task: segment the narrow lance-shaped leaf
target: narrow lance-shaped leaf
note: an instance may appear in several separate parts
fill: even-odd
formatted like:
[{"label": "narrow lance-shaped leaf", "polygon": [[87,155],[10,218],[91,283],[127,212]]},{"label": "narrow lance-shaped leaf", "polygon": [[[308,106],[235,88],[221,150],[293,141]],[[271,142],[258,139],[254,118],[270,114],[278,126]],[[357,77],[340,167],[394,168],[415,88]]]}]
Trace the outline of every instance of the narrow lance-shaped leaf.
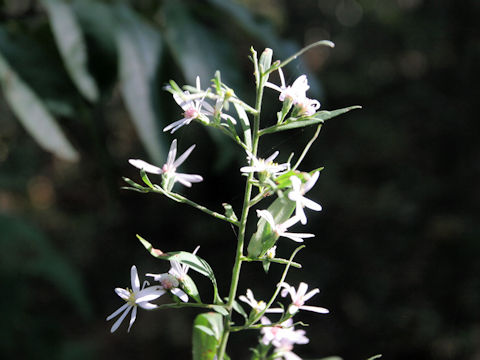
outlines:
[{"label": "narrow lance-shaped leaf", "polygon": [[213,271],[209,264],[203,259],[198,256],[188,252],[181,251],[165,253],[158,249],[153,248],[150,242],[149,242],[137,234],[137,237],[142,244],[152,256],[164,260],[173,260],[177,261],[182,264],[188,265],[190,269],[199,273],[209,278],[212,283],[214,290],[214,303],[222,303],[218,293],[217,282]]},{"label": "narrow lance-shaped leaf", "polygon": [[119,53],[119,68],[122,96],[133,121],[138,134],[150,157],[156,162],[161,162],[163,157],[157,121],[158,114],[155,110],[153,99],[156,91],[155,84],[155,76],[161,52],[162,39],[158,31],[144,22],[126,6],[118,5],[116,11],[118,22],[116,29],[116,41]]},{"label": "narrow lance-shaped leaf", "polygon": [[305,119],[293,120],[289,121],[288,118],[283,124],[273,126],[260,130],[261,135],[283,131],[317,124],[322,123],[326,120],[330,119],[337,116],[352,110],[361,108],[361,106],[352,106],[344,108],[330,111],[323,110],[318,112],[314,115]]},{"label": "narrow lance-shaped leaf", "polygon": [[97,101],[99,95],[97,86],[94,79],[88,71],[88,66],[87,49],[81,29],[70,4],[62,0],[42,0],[45,6],[49,17],[50,23],[54,37],[68,73],[82,95],[90,101],[93,102]]},{"label": "narrow lance-shaped leaf", "polygon": [[22,124],[30,134],[38,143],[44,149],[53,153],[60,158],[70,161],[78,161],[79,155],[67,139],[51,114],[38,96],[18,75],[2,55],[0,53],[0,81],[6,100]]}]

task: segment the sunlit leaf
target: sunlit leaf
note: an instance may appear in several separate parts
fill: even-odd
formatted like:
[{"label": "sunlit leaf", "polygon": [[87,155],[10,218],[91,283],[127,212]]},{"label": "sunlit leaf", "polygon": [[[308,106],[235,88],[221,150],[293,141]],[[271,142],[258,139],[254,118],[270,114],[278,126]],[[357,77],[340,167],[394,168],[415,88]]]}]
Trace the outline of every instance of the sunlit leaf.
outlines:
[{"label": "sunlit leaf", "polygon": [[45,6],[48,14],[53,34],[66,68],[72,79],[82,95],[92,102],[97,101],[99,94],[97,86],[94,79],[90,74],[88,68],[87,48],[84,39],[83,34],[70,4],[62,0],[42,0]]},{"label": "sunlit leaf", "polygon": [[53,153],[60,158],[70,161],[78,161],[79,155],[67,139],[54,118],[47,108],[45,104],[31,88],[21,79],[2,54],[0,54],[0,82],[5,98],[15,114],[25,128],[38,143],[44,149]]},{"label": "sunlit leaf", "polygon": [[150,242],[149,242],[137,234],[137,237],[142,244],[152,256],[164,260],[173,260],[177,261],[182,264],[188,265],[190,269],[199,273],[209,278],[212,283],[214,290],[214,303],[220,303],[222,302],[219,296],[218,291],[216,279],[213,271],[209,264],[205,260],[194,254],[187,252],[182,251],[172,252],[165,253],[158,249],[153,248]]},{"label": "sunlit leaf", "polygon": [[260,134],[262,135],[282,131],[323,123],[324,121],[332,118],[352,110],[361,108],[361,106],[351,106],[345,108],[329,111],[324,110],[318,112],[313,116],[306,119],[303,119],[288,121],[288,118],[285,123],[260,130]]},{"label": "sunlit leaf", "polygon": [[155,108],[154,98],[156,94],[156,85],[155,78],[162,49],[162,41],[161,34],[154,28],[144,21],[128,7],[123,5],[119,5],[115,7],[118,24],[116,31],[116,42],[119,53],[119,71],[121,92],[127,108],[131,116],[141,141],[145,147],[151,159],[158,163],[164,158],[160,140],[160,132],[158,128],[157,118],[159,114]]},{"label": "sunlit leaf", "polygon": [[221,315],[217,313],[211,312],[209,313],[199,314],[195,319],[193,329],[193,334],[192,338],[193,346],[192,350],[193,352],[193,360],[213,360],[215,356],[221,334],[223,331],[223,319]]}]

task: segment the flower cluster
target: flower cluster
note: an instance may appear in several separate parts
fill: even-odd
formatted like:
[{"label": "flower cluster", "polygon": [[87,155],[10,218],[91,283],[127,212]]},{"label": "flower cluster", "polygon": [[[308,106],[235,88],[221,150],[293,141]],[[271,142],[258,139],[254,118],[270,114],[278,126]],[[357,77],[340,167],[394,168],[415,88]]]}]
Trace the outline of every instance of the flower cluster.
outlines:
[{"label": "flower cluster", "polygon": [[282,69],[279,67],[278,72],[280,77],[281,85],[279,86],[268,81],[265,85],[279,92],[280,91],[279,100],[283,102],[286,101],[296,107],[296,113],[301,116],[309,116],[314,115],[316,111],[320,108],[320,104],[318,100],[307,98],[306,93],[310,87],[306,75],[301,75],[294,81],[292,85],[286,86]]},{"label": "flower cluster", "polygon": [[[182,302],[188,302],[188,295],[180,288],[186,276],[189,269],[189,265],[182,265],[178,261],[172,260],[170,262],[171,267],[168,273],[160,274],[153,274],[147,273],[146,276],[150,276],[160,283],[159,285],[145,287],[150,284],[146,280],[141,288],[136,265],[131,266],[131,289],[116,288],[115,291],[126,303],[106,318],[107,322],[120,314],[121,315],[112,326],[111,331],[112,333],[116,331],[130,311],[132,311],[128,329],[128,332],[135,321],[138,307],[148,310],[156,309],[159,306],[150,302],[156,300],[168,291],[179,298]],[[197,247],[193,253],[195,255],[199,247]]]},{"label": "flower cluster", "polygon": [[[304,172],[297,169],[316,137],[324,120],[351,109],[317,113],[321,103],[306,96],[310,88],[306,75],[301,75],[290,85],[286,84],[282,68],[306,49],[283,61],[272,62],[273,51],[267,48],[259,58],[252,47],[257,100],[254,108],[235,95],[234,91],[222,82],[219,71],[215,75],[210,88],[202,89],[198,76],[195,86],[180,87],[172,80],[166,88],[182,110],[182,117],[166,126],[163,131],[173,133],[194,121],[213,128],[233,141],[246,153],[247,163],[239,169],[246,181],[243,205],[238,217],[230,204],[222,203],[225,213],[220,213],[172,191],[177,182],[188,187],[203,181],[203,176],[196,174],[181,173],[177,170],[193,152],[196,145],[192,145],[177,158],[177,139],[172,141],[165,163],[160,167],[139,159],[130,159],[129,163],[139,169],[145,187],[125,177],[129,189],[146,193],[153,192],[190,206],[232,226],[237,237],[236,251],[228,297],[221,296],[213,270],[205,260],[197,256],[198,246],[193,253],[179,252],[165,254],[137,235],[144,246],[156,258],[170,261],[170,269],[164,273],[145,273],[155,284],[145,281],[141,287],[136,267],[131,267],[131,289],[116,288],[114,292],[126,302],[106,319],[111,320],[118,317],[111,328],[112,332],[116,331],[124,319],[131,313],[128,332],[136,318],[138,307],[146,309],[193,307],[209,311],[198,315],[194,328],[195,351],[211,354],[215,359],[225,360],[229,332],[261,328],[261,334],[254,358],[296,360],[301,358],[293,352],[294,345],[309,343],[304,330],[295,330],[293,318],[300,310],[326,314],[329,309],[304,304],[320,291],[301,281],[297,288],[284,282],[291,267],[301,268],[301,264],[293,261],[294,257],[305,245],[298,245],[288,260],[277,257],[277,240],[282,237],[300,243],[315,236],[311,233],[295,232],[290,229],[299,224],[306,225],[308,210],[321,211],[323,206],[305,196],[319,180],[319,170]],[[293,153],[287,162],[274,162],[280,156],[277,150],[265,158],[257,156],[261,136],[281,131],[304,127],[317,124],[317,131],[292,167],[290,163]],[[237,296],[242,262],[261,262],[266,273],[274,262],[285,268],[269,300],[257,300],[250,288],[243,295]],[[261,116],[263,93],[266,86],[278,92],[282,107],[275,126],[262,127]],[[213,299],[211,303],[203,303],[194,280],[188,275],[189,268],[209,279],[213,288]],[[247,246],[248,221],[255,209],[258,218],[256,231],[252,233]],[[154,302],[168,293],[175,302],[161,305]],[[269,75],[275,71],[279,73],[280,85],[268,82]],[[161,175],[161,186],[152,183],[146,173]],[[246,323],[237,324],[232,311],[238,312]],[[279,314],[276,322],[264,317],[268,314]],[[271,203],[257,209],[258,204],[265,201]],[[251,308],[248,315],[243,307],[245,303]],[[333,46],[331,42],[325,41],[317,44]],[[236,118],[226,112],[236,111]],[[277,308],[272,305],[280,300]]]}]

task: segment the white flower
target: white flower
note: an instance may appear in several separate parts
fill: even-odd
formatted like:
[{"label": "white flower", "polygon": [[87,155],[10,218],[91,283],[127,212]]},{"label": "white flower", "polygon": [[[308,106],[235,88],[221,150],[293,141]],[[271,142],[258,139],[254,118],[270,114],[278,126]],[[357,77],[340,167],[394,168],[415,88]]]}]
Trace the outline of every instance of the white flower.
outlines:
[{"label": "white flower", "polygon": [[[175,260],[170,260],[171,268],[168,273],[174,276],[178,281],[182,282],[187,274],[190,267],[189,266],[185,264],[181,264],[181,263]],[[193,252],[192,254],[195,255],[200,247],[201,246],[197,246]]]},{"label": "white flower", "polygon": [[188,295],[184,291],[179,288],[180,284],[177,278],[173,275],[169,273],[159,274],[155,274],[147,273],[146,276],[150,276],[154,278],[155,281],[159,281],[163,289],[168,290],[173,294],[177,296],[184,302],[188,302]]},{"label": "white flower", "polygon": [[[274,358],[282,357],[287,360],[298,360],[301,358],[292,352],[293,346],[295,344],[305,344],[309,342],[309,340],[305,335],[305,330],[295,330],[293,326],[293,321],[291,318],[278,325],[262,328],[261,333],[263,334],[262,341],[265,345],[271,344],[275,346]],[[271,323],[269,319],[263,316],[260,322],[264,325],[270,325]]]},{"label": "white flower", "polygon": [[296,211],[295,215],[299,217],[301,224],[306,224],[307,220],[303,208],[306,207],[316,211],[321,211],[322,209],[321,205],[311,200],[304,197],[304,194],[308,192],[313,186],[316,182],[319,176],[319,172],[317,170],[313,175],[303,186],[300,179],[296,176],[291,176],[290,178],[292,185],[292,190],[288,194],[289,199],[296,202]]},{"label": "white flower", "polygon": [[279,173],[288,169],[289,165],[288,163],[278,164],[272,161],[278,156],[279,152],[277,151],[265,159],[261,159],[252,154],[251,152],[247,151],[248,157],[247,157],[251,162],[250,166],[241,167],[240,171],[244,173],[256,172],[260,173],[262,172],[266,172],[272,175],[275,175]]},{"label": "white flower", "polygon": [[159,286],[150,286],[145,288],[146,282],[140,290],[140,283],[136,267],[132,265],[131,272],[131,283],[132,289],[115,288],[115,291],[119,297],[126,301],[126,303],[105,319],[108,321],[114,318],[122,312],[122,314],[113,325],[111,329],[112,333],[117,330],[121,323],[132,309],[128,332],[136,319],[137,309],[137,305],[145,309],[152,309],[158,306],[149,302],[163,295],[166,291]]},{"label": "white flower", "polygon": [[171,190],[172,185],[177,181],[190,188],[193,183],[201,182],[203,179],[200,175],[177,173],[176,170],[188,157],[195,147],[195,145],[190,146],[179,158],[175,160],[177,149],[177,141],[175,138],[172,142],[167,158],[167,162],[161,168],[148,163],[142,160],[136,159],[130,159],[129,162],[132,165],[149,173],[157,174],[161,174],[168,180],[165,182],[169,183],[168,190]]},{"label": "white flower", "polygon": [[297,215],[287,220],[281,224],[276,224],[274,219],[271,213],[267,210],[257,210],[257,216],[261,217],[267,221],[272,229],[275,233],[277,235],[281,237],[285,237],[290,239],[296,242],[303,242],[305,238],[309,238],[314,237],[314,234],[306,233],[291,233],[287,232],[288,228],[293,225],[297,223],[300,219]]},{"label": "white flower", "polygon": [[292,286],[284,282],[278,285],[284,288],[281,293],[281,297],[285,297],[289,294],[291,297],[292,303],[289,307],[289,313],[292,314],[296,313],[299,310],[304,310],[311,311],[324,314],[329,313],[329,310],[322,307],[310,306],[305,306],[304,303],[319,292],[318,288],[314,289],[307,293],[308,286],[305,282],[301,282],[297,290]]},{"label": "white flower", "polygon": [[296,106],[298,110],[298,114],[304,116],[311,116],[315,114],[316,112],[320,107],[320,103],[318,100],[310,99],[305,96],[304,98],[299,98],[296,104]]},{"label": "white flower", "polygon": [[[189,99],[190,93],[189,91],[184,91],[182,96],[177,94],[173,94],[173,98],[177,103],[184,111],[182,119],[178,120],[167,126],[162,131],[170,131],[170,129],[172,134],[181,127],[188,124],[195,119],[199,119],[207,115],[212,115],[214,112],[214,108],[208,103],[204,99],[204,97],[200,99]],[[198,76],[197,79],[197,89],[200,90],[200,81]],[[201,109],[204,108],[205,110]]]},{"label": "white flower", "polygon": [[272,83],[268,82],[264,85],[280,92],[279,98],[280,102],[286,100],[284,99],[291,100],[295,106],[302,99],[306,98],[306,91],[310,88],[306,75],[301,75],[295,80],[291,86],[286,86],[284,77],[283,72],[280,67],[278,70],[281,82],[281,86],[276,85]]},{"label": "white flower", "polygon": [[[257,301],[254,296],[252,291],[249,289],[247,289],[246,294],[246,296],[244,295],[239,296],[239,300],[240,300],[246,303],[251,306],[254,311],[258,313],[259,312],[263,311],[266,307],[266,303],[263,301]],[[264,312],[271,313],[283,313],[283,309],[279,308],[270,308],[272,309],[268,309]]]}]

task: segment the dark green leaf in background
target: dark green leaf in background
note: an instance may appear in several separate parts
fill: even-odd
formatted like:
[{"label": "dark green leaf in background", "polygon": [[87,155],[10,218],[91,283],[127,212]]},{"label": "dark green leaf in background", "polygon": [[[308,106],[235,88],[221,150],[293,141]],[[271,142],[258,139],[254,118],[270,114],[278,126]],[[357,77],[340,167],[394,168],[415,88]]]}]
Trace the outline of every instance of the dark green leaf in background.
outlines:
[{"label": "dark green leaf in background", "polygon": [[87,50],[82,31],[80,27],[70,4],[62,0],[42,0],[48,13],[53,34],[67,70],[73,81],[82,95],[92,102],[98,101],[99,93],[95,80],[90,74],[87,65]]}]

